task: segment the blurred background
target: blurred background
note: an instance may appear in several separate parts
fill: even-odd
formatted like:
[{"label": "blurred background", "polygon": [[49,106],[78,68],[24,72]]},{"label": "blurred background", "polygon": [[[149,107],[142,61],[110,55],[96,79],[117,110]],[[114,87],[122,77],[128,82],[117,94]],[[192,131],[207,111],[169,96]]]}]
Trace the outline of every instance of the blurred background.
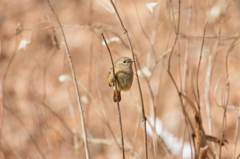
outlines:
[{"label": "blurred background", "polygon": [[[6,159],[25,158],[37,159],[42,158],[85,158],[84,142],[81,138],[82,130],[80,115],[70,67],[60,30],[56,21],[46,1],[32,0],[0,0],[0,98],[1,102],[0,107],[0,158]],[[240,58],[238,42],[240,30],[240,2],[236,0],[205,1],[191,0],[182,0],[180,8],[180,21],[179,36],[173,51],[170,66],[170,70],[179,90],[196,104],[197,85],[196,80],[198,78],[199,91],[202,122],[205,133],[221,139],[223,131],[224,139],[229,142],[222,147],[221,158],[237,158],[240,152],[240,138],[236,137],[238,133],[239,109],[240,79],[239,66]],[[51,3],[63,26],[77,78],[89,141],[90,159],[120,159],[122,155],[119,147],[120,135],[117,105],[113,101],[113,90],[108,85],[107,79],[111,64],[109,55],[100,33],[104,33],[112,52],[114,61],[123,56],[132,57],[127,38],[124,33],[109,0],[50,0]],[[148,146],[149,158],[191,158],[192,132],[185,121],[178,93],[167,71],[169,55],[175,40],[175,33],[179,18],[178,8],[179,4],[177,0],[160,0],[156,1],[144,0],[114,0],[116,6],[130,36],[138,61],[138,72],[142,90],[146,116],[161,137],[163,142],[155,142],[150,127],[148,127]],[[130,92],[122,92],[122,100],[120,104],[126,153],[126,158],[144,158],[144,146],[140,96],[135,76]],[[192,109],[188,108],[188,103],[182,101],[193,125],[195,124]],[[214,153],[219,154],[219,144],[208,143]],[[226,127],[222,129],[224,110],[222,105],[227,105],[226,118]],[[197,74],[200,52],[202,55],[199,76]],[[230,82],[229,93],[226,88],[226,81]],[[202,47],[204,32],[206,36]],[[154,126],[153,117],[157,120]],[[229,94],[229,101],[225,95]],[[212,157],[208,152],[208,158]]]}]

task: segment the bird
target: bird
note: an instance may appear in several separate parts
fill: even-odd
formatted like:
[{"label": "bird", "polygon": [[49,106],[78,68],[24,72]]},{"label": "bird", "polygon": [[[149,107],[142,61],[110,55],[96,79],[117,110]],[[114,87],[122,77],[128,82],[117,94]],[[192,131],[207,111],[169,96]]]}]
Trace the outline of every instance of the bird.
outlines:
[{"label": "bird", "polygon": [[[111,68],[109,72],[108,78],[108,82],[110,87],[113,87],[114,91],[113,97],[113,101],[116,102],[118,101],[119,103],[121,100],[121,91],[126,91],[130,90],[131,87],[133,82],[133,77],[132,62],[134,62],[135,61],[128,57],[121,57],[114,63],[115,79],[113,73],[113,69]],[[115,91],[114,79],[116,82],[117,86],[117,90],[116,89]],[[117,96],[116,90],[119,93],[118,94],[118,98]]]}]

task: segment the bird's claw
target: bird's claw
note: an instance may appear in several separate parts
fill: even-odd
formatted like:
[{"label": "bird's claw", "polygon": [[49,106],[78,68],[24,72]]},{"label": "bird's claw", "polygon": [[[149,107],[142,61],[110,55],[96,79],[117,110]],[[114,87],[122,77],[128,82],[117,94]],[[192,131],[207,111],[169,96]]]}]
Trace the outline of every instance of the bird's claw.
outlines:
[{"label": "bird's claw", "polygon": [[113,79],[113,82],[115,82],[117,78],[115,76]]},{"label": "bird's claw", "polygon": [[119,97],[114,97],[114,101],[119,101]]}]

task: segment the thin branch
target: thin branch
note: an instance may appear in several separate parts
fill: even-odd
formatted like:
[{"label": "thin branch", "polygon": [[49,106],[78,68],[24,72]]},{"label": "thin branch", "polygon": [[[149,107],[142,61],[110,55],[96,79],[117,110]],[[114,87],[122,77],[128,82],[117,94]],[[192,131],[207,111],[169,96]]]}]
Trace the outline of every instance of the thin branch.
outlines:
[{"label": "thin branch", "polygon": [[[92,26],[86,25],[66,25],[62,24],[62,27],[65,28],[71,28],[86,29],[90,29],[97,28],[102,29],[106,31],[112,32],[113,34],[117,34],[117,33],[110,29],[105,27]],[[205,40],[212,40],[216,39],[225,40],[232,40],[237,38],[236,34],[232,34],[234,35],[215,36],[204,36]],[[202,40],[203,38],[202,36],[192,35],[193,36],[187,35],[186,35],[183,33],[179,32],[179,39],[181,38],[185,39],[194,40]],[[27,29],[22,29],[22,31],[39,31],[43,30],[56,29],[61,28],[58,26],[53,26],[48,27],[40,28],[31,29],[25,28]]]},{"label": "thin branch", "polygon": [[79,138],[82,140],[84,139],[79,135],[76,136],[77,135],[73,133],[71,129],[67,124],[62,118],[62,117],[58,115],[55,111],[50,108],[51,107],[46,104],[47,103],[41,102],[41,104],[57,118],[58,118],[58,119],[67,130],[68,132],[74,136],[78,137]]},{"label": "thin branch", "polygon": [[10,58],[9,62],[8,63],[5,71],[3,75],[2,82],[2,87],[1,85],[2,89],[2,105],[0,107],[0,127],[1,129],[2,117],[3,108],[5,104],[5,95],[4,97],[6,83],[4,82],[6,82],[6,78],[10,67],[13,60],[16,54],[17,50],[18,46],[17,48],[18,39],[17,37],[19,36],[16,36],[16,42],[14,51],[11,57]]},{"label": "thin branch", "polygon": [[52,56],[55,52],[55,48],[54,50],[51,50],[50,55],[47,57],[46,62],[43,69],[43,93],[41,101],[44,101],[46,97],[46,78],[47,70],[47,66]]},{"label": "thin branch", "polygon": [[[175,34],[179,34],[179,30],[177,25],[176,27],[174,14],[177,12],[174,13],[173,8],[172,0],[169,0],[168,5],[169,5],[171,6],[168,6],[169,18],[172,16],[173,20],[172,18],[172,22],[170,18],[170,22],[174,25],[173,26],[175,33]],[[180,13],[178,10],[178,14]],[[180,16],[180,15],[177,16],[181,17]]]},{"label": "thin branch", "polygon": [[[83,140],[82,136],[78,135],[77,133],[73,133],[73,132],[69,126],[67,124],[62,118],[62,117],[58,116],[60,115],[58,114],[47,105],[46,103],[42,102],[41,104],[51,112],[57,119],[58,117],[58,119],[71,135],[81,140]],[[88,142],[98,144],[102,144],[111,145],[113,141],[112,140],[104,139],[92,138],[88,138]],[[105,123],[109,129],[111,133],[113,136],[115,142],[119,147],[120,145],[117,138],[115,136],[112,130],[112,129],[109,124]],[[128,146],[124,149],[132,152],[133,152],[134,155],[138,155],[139,156],[137,152],[133,150],[133,148],[129,146]]]},{"label": "thin branch", "polygon": [[[123,133],[122,126],[121,113],[119,104],[119,100],[117,100],[118,114],[119,120],[119,124],[121,136],[121,140],[122,148],[121,146],[122,152],[122,156],[123,154],[122,158],[125,159],[125,156],[124,143]],[[111,60],[113,72],[114,79],[113,81],[113,85],[115,85],[115,89],[117,94],[118,99],[119,97],[119,92],[117,88],[116,79],[115,69],[112,56],[110,49],[102,32],[101,34],[103,39],[108,50]]]},{"label": "thin branch", "polygon": [[[184,95],[186,95],[186,89],[187,77],[188,65],[188,61],[189,45],[189,40],[187,37],[186,45],[186,49],[184,59],[184,72],[183,77],[182,90]],[[191,33],[190,28],[192,13],[192,0],[189,1],[190,5],[189,12],[188,11],[187,25],[187,29],[189,32],[190,34],[190,31]],[[193,152],[195,149],[195,147],[192,146],[191,138],[191,134],[190,136],[189,134],[189,142],[191,147],[191,156],[193,159]],[[189,127],[187,127],[188,134],[189,133],[190,135],[189,129]],[[183,100],[183,104],[185,104],[185,100]],[[194,149],[192,149],[193,147]],[[182,151],[181,152],[182,154]]]},{"label": "thin branch", "polygon": [[[88,66],[89,67],[88,74],[88,86],[89,92],[91,95],[92,87],[92,63],[93,57],[92,59],[93,49],[93,44],[94,32],[91,32],[90,41],[90,49],[89,47],[90,51],[89,49],[90,54],[90,58]],[[89,15],[88,24],[90,27],[92,23],[93,9],[93,0],[90,0],[89,9]],[[86,108],[86,126],[88,126],[89,116],[89,114],[91,106],[90,102],[88,102],[86,106],[87,110]]]},{"label": "thin branch", "polygon": [[[100,72],[99,70],[100,66],[97,66],[96,69],[96,83],[98,94],[101,104],[104,118],[105,118],[105,120],[104,124],[106,124],[106,125],[114,139],[114,140],[117,145],[117,146],[121,148],[121,146],[118,142],[116,137],[109,123],[109,121],[106,114],[105,106],[102,99],[102,95],[99,87],[99,76],[100,78],[99,72]],[[100,61],[101,61],[103,60],[98,60],[98,65],[100,65]],[[102,49],[101,50],[102,52]]]},{"label": "thin branch", "polygon": [[[208,120],[209,131],[211,136],[213,135],[212,128],[211,114],[210,101],[210,90],[211,80],[211,76],[213,68],[214,62],[215,62],[214,60],[216,57],[216,53],[217,55],[218,47],[220,42],[220,38],[219,40],[218,38],[213,48],[213,53],[210,55],[209,56],[208,71],[207,69],[206,81],[205,96],[206,104],[206,108]],[[215,143],[213,141],[212,144],[213,150],[215,154],[217,159],[219,158],[219,157],[216,151]],[[219,25],[219,32],[218,34],[220,37],[221,33],[221,28],[224,20],[223,18]]]},{"label": "thin branch", "polygon": [[[150,92],[151,101],[152,107],[151,111],[151,115],[153,118],[153,127],[152,129],[156,130],[156,105],[154,101],[154,95],[153,90],[151,86],[151,82],[150,79],[152,78],[148,79],[148,78],[144,73],[142,69],[141,68],[140,63],[138,59],[137,55],[134,56],[136,56],[136,60],[137,64],[140,69],[141,73],[146,81]],[[154,151],[154,155],[155,159],[157,158],[157,145],[156,134],[153,134],[153,141]]]},{"label": "thin branch", "polygon": [[[118,37],[124,46],[129,49],[128,45],[127,45],[119,34],[111,29],[107,27],[103,26],[97,26],[91,25],[93,26],[85,25],[68,25],[62,24],[60,25],[64,28],[70,28],[85,29],[92,29],[96,32],[96,30],[99,30],[99,31],[102,30],[109,32],[113,34]],[[47,30],[54,29],[58,29],[61,27],[57,26],[51,26],[49,27],[40,28],[28,29],[22,29],[22,31],[38,31]],[[52,23],[54,22],[49,22]],[[93,29],[97,29],[95,30]]]},{"label": "thin branch", "polygon": [[176,83],[171,73],[170,68],[171,70],[171,65],[170,65],[173,52],[174,49],[178,38],[179,29],[180,25],[180,7],[181,1],[179,0],[179,13],[178,24],[176,33],[174,42],[171,48],[171,50],[168,61],[168,66],[167,70],[170,77],[176,89],[179,96],[182,108],[182,110],[184,115],[184,117],[186,113],[184,107],[183,108],[183,103],[180,92]]},{"label": "thin branch", "polygon": [[[145,158],[148,159],[148,155],[147,142],[147,136],[146,125],[146,121],[147,119],[145,115],[144,104],[142,94],[141,87],[137,71],[136,61],[135,63],[134,61],[135,73],[135,75],[137,78],[138,85],[141,102],[142,110],[142,116],[144,132],[144,136],[145,150]],[[134,55],[133,48],[128,32],[123,23],[120,17],[115,5],[114,4],[112,0],[110,0],[112,5],[114,8],[116,14],[121,25],[125,35],[127,36],[130,48],[132,55],[132,59],[135,61],[135,57]]]},{"label": "thin branch", "polygon": [[68,56],[69,63],[70,65],[73,78],[74,82],[75,89],[77,97],[78,105],[81,116],[82,128],[84,138],[85,152],[86,157],[87,159],[91,158],[89,156],[89,151],[87,137],[86,129],[85,124],[84,116],[82,107],[81,103],[79,90],[78,88],[77,81],[73,65],[72,60],[68,47],[65,35],[62,27],[57,15],[54,10],[52,6],[51,5],[49,0],[46,0],[48,4],[51,9],[52,12],[56,19],[61,30],[62,36],[64,40],[65,48],[66,52]]},{"label": "thin branch", "polygon": [[217,36],[206,36],[204,37],[195,35],[189,36],[191,35],[186,35],[183,33],[179,33],[179,37],[181,38],[185,38],[193,40],[202,40],[204,38],[206,40],[212,40],[216,39],[225,40],[229,40],[236,39],[237,35],[236,37],[236,34],[231,35]]},{"label": "thin branch", "polygon": [[237,158],[238,159],[240,158],[240,153]]},{"label": "thin branch", "polygon": [[[155,57],[156,59],[156,56],[153,49],[154,49],[154,45],[156,40],[156,37],[159,25],[159,19],[161,8],[161,4],[162,0],[158,0],[158,5],[156,11],[156,12],[154,20],[154,24],[151,36],[151,49],[149,53],[148,52],[147,61],[147,65],[150,70],[151,68],[151,53],[152,55],[152,52]],[[155,58],[154,60],[156,60]]]},{"label": "thin branch", "polygon": [[[142,31],[149,43],[151,48],[148,54],[150,54],[152,51],[154,55],[155,58],[156,56],[155,55],[155,51],[152,43],[150,39],[144,29],[142,25],[141,19],[140,19],[138,10],[135,0],[133,0],[136,12],[140,26]],[[148,68],[151,69],[151,67]]]},{"label": "thin branch", "polygon": [[[170,77],[170,78],[174,85],[179,97],[180,101],[183,114],[185,118],[185,122],[187,123],[188,122],[191,127],[192,131],[193,133],[194,131],[194,130],[189,118],[188,114],[187,114],[183,104],[183,101],[181,92],[180,92],[175,80],[174,79],[172,75],[170,69],[171,67],[170,62],[171,64],[171,59],[173,52],[174,49],[177,41],[178,39],[179,32],[180,22],[180,15],[181,11],[180,13],[181,0],[178,1],[179,3],[178,10],[179,14],[178,12],[179,17],[178,18],[178,23],[174,42],[172,46],[168,61],[168,66],[167,71]],[[174,20],[174,16],[173,14],[173,18]]]},{"label": "thin branch", "polygon": [[[212,54],[212,55],[209,56],[209,62],[207,74],[206,79],[206,84],[207,84],[205,92],[206,98],[206,107],[208,119],[210,134],[212,137],[212,128],[211,117],[210,100],[210,82],[211,74],[213,69],[212,67],[214,64],[214,60],[217,53],[219,44],[220,42],[220,38],[219,38],[218,38],[215,44],[215,49]],[[223,18],[220,23],[219,26],[219,31],[218,36],[220,37],[221,35],[221,28],[224,21],[224,18]],[[214,142],[212,142],[213,149],[217,159],[218,158],[219,158],[218,154],[217,154]],[[228,4],[225,8],[224,10],[225,14],[228,7],[231,2],[230,0]],[[199,100],[199,107],[200,105],[200,98]],[[221,146],[220,144],[220,148],[221,150]],[[204,35],[205,37],[205,34]]]},{"label": "thin branch", "polygon": [[[233,49],[240,41],[239,39],[238,41],[239,35],[238,38],[235,39],[231,44],[227,52],[226,57],[226,62],[225,60],[226,66],[225,65],[226,69],[226,74],[227,76],[225,86],[225,93],[226,93],[224,97],[223,105],[224,113],[223,111],[222,127],[222,132],[220,145],[223,145],[222,144],[224,139],[226,124],[226,113],[228,105],[229,97],[230,81],[229,70],[229,66],[228,62],[229,54]],[[220,159],[221,159],[221,146],[219,148],[219,155]]]},{"label": "thin branch", "polygon": [[4,105],[3,106],[11,115],[17,119],[24,128],[30,138],[30,139],[41,156],[42,158],[46,159],[49,157],[45,156],[45,155],[40,148],[35,140],[34,136],[33,136],[27,128],[24,123],[18,115],[13,112],[8,108]]},{"label": "thin branch", "polygon": [[238,119],[236,125],[236,129],[235,133],[234,142],[233,150],[232,159],[235,159],[235,153],[237,144],[238,132],[240,120],[240,116],[238,116]]},{"label": "thin branch", "polygon": [[[100,72],[99,70],[100,66],[97,66],[96,71],[96,81],[97,89],[100,101],[101,101],[101,105],[103,110],[103,115],[105,119],[104,125],[105,123],[110,132],[116,144],[120,149],[121,147],[121,145],[113,131],[113,130],[110,125],[109,122],[109,121],[106,114],[105,107],[104,102],[103,104],[102,96],[99,86],[99,72]],[[129,143],[125,141],[125,149],[126,151],[130,151],[133,155],[141,159],[142,159],[138,153],[128,144]],[[103,60],[98,60],[101,61]],[[100,63],[99,61],[98,64]],[[100,51],[99,53],[101,53]]]},{"label": "thin branch", "polygon": [[[147,66],[149,70],[151,70],[151,66],[152,54],[154,55],[155,66],[154,67],[156,66],[157,58],[156,60],[156,55],[154,50],[154,46],[156,41],[156,38],[159,26],[159,20],[161,8],[161,4],[162,0],[158,0],[158,4],[157,9],[155,15],[153,29],[151,35],[151,39],[150,43],[151,45],[151,49],[148,54],[147,57]],[[153,118],[153,128],[156,129],[156,103],[157,99],[154,100],[154,98],[153,89],[151,85],[151,81],[149,79],[148,84],[151,93],[152,101],[152,109],[151,113]],[[154,155],[155,159],[157,158],[158,147],[156,138],[158,137],[155,134],[153,137]],[[153,70],[152,72],[151,76],[152,78]]]},{"label": "thin branch", "polygon": [[224,76],[220,76],[218,80],[217,81],[214,91],[214,100],[216,104],[216,105],[221,107],[221,104],[218,103],[216,98],[216,94],[218,86],[220,79]]},{"label": "thin branch", "polygon": [[[189,45],[189,39],[187,39],[186,44],[186,49],[184,59],[184,68],[183,83],[183,90],[182,90],[184,95],[186,95],[186,85],[187,75],[188,65],[188,61]],[[188,14],[187,25],[187,29],[190,33],[191,15],[192,17],[192,0],[190,0],[190,4],[191,2]]]},{"label": "thin branch", "polygon": [[[220,145],[222,145],[225,133],[226,123],[226,117],[227,105],[224,104],[225,102],[224,100],[228,101],[229,86],[229,82],[227,82],[226,85],[225,91],[223,91],[223,95],[225,93],[227,94],[227,98],[225,99],[223,96],[223,105],[224,105],[223,108],[224,109],[222,121],[222,132],[221,136]],[[221,159],[221,149],[222,151],[221,147],[223,146],[220,146],[219,149],[219,158]],[[227,102],[225,103],[227,104]]]},{"label": "thin branch", "polygon": [[204,44],[205,40],[206,27],[208,22],[208,16],[205,22],[203,33],[203,36],[201,48],[199,59],[199,61],[197,69],[196,81],[197,89],[197,100],[198,110],[200,114],[200,100],[199,85],[198,81],[199,79],[199,74],[201,62],[203,49]]},{"label": "thin branch", "polygon": [[114,14],[114,12],[112,8],[111,9],[109,4],[108,6],[108,2],[106,7],[102,2],[98,1],[100,0],[95,0],[97,3],[105,9],[112,14]]},{"label": "thin branch", "polygon": [[[177,85],[174,79],[173,78],[173,77],[170,71],[171,65],[170,66],[171,60],[171,59],[173,52],[174,49],[178,38],[179,29],[180,25],[180,7],[181,1],[179,0],[179,13],[178,24],[176,33],[173,45],[171,48],[171,50],[168,61],[168,69],[167,70],[170,77],[174,85],[177,90],[178,94],[179,92],[179,90]],[[174,15],[173,16],[174,18]]]}]

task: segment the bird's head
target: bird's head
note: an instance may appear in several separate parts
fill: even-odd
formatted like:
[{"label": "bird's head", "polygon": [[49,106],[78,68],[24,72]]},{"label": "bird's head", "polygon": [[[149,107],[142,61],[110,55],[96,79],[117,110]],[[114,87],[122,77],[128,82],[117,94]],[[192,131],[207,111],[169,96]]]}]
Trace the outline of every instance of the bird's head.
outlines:
[{"label": "bird's head", "polygon": [[122,57],[116,61],[114,65],[117,67],[131,68],[132,66],[132,62],[133,62],[135,61],[128,57]]}]

